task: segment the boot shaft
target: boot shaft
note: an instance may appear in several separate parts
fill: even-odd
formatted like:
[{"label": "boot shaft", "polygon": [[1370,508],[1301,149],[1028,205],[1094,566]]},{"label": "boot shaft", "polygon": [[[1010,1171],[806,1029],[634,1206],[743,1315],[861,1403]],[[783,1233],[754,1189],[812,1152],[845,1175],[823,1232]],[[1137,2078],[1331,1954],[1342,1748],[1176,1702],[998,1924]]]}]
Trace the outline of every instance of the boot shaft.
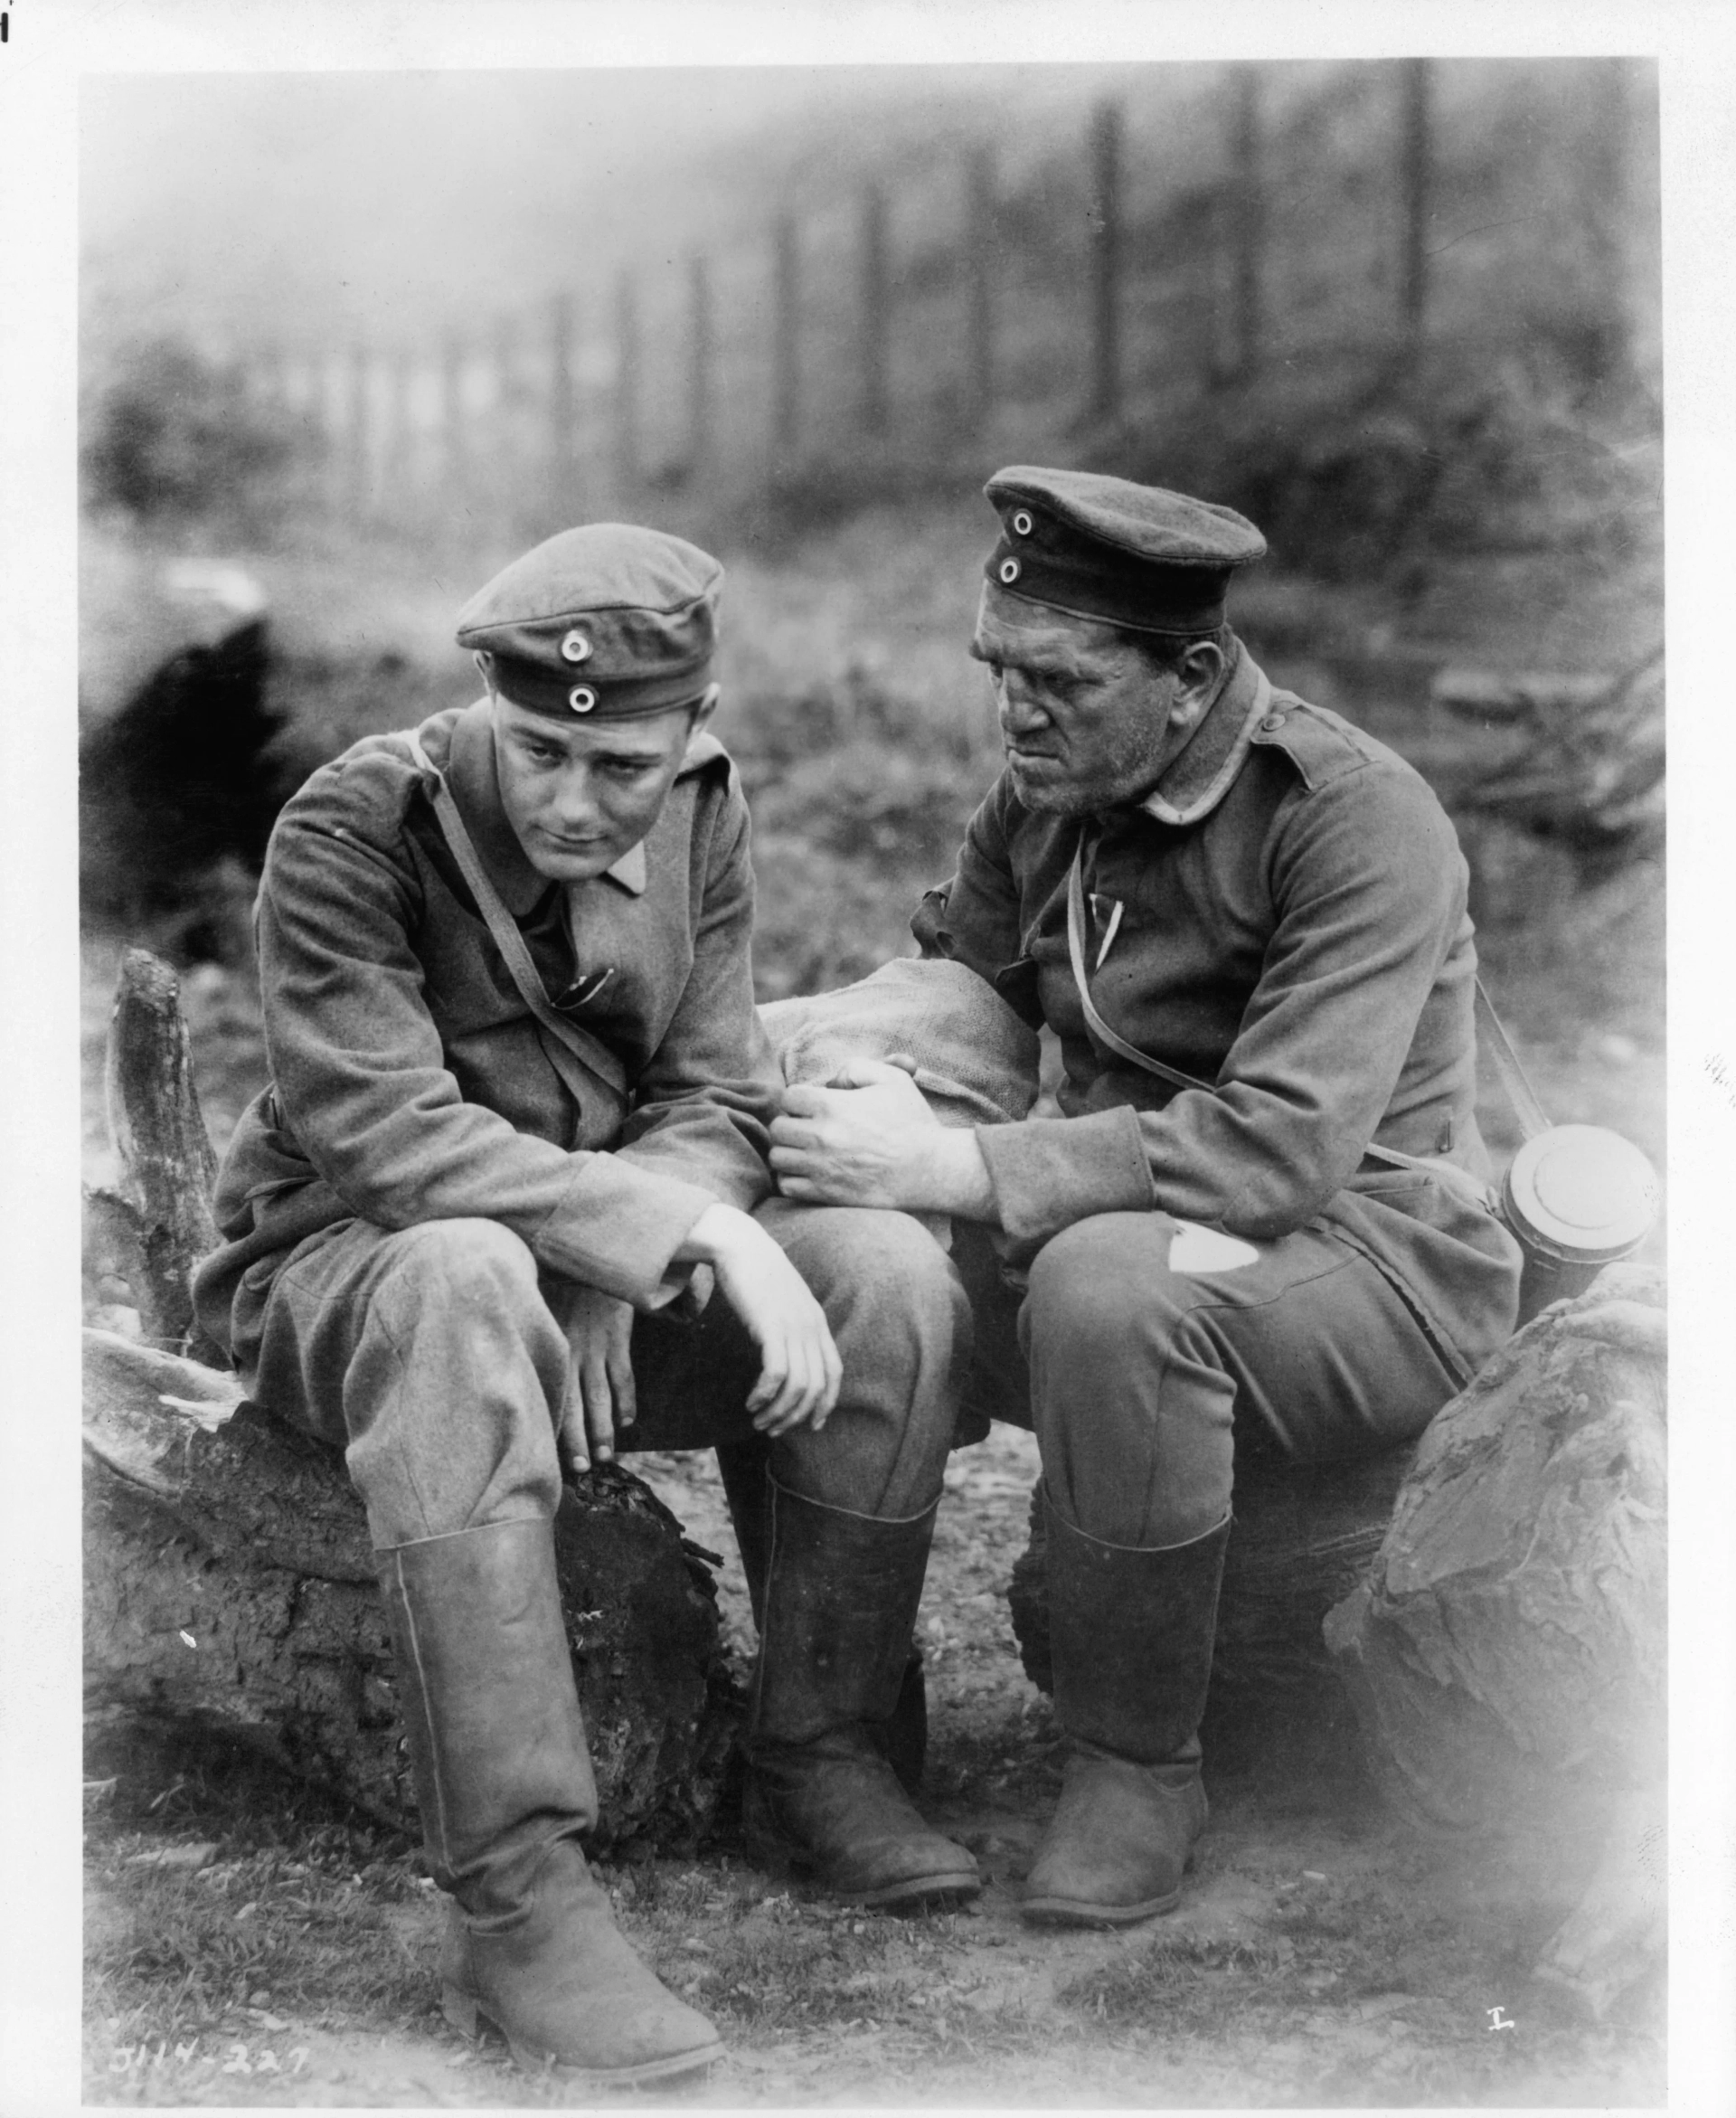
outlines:
[{"label": "boot shaft", "polygon": [[749,1745],[809,1745],[834,1731],[885,1722],[899,1704],[939,1498],[919,1515],[901,1520],[875,1519],[812,1502],[769,1480],[769,1553]]},{"label": "boot shaft", "polygon": [[1158,1763],[1188,1754],[1203,1712],[1211,1669],[1218,1598],[1230,1522],[1180,1547],[1143,1548],[1112,1546],[1092,1537],[1066,1521],[1045,1493],[1047,1578],[1055,1710],[1062,1726],[1076,1742],[1139,1763]]},{"label": "boot shaft", "polygon": [[534,1518],[500,1523],[376,1553],[394,1650],[407,1746],[434,1878],[477,1916],[508,1916],[523,1902],[548,1846],[595,1824],[598,1806],[557,1584],[551,1524]]}]

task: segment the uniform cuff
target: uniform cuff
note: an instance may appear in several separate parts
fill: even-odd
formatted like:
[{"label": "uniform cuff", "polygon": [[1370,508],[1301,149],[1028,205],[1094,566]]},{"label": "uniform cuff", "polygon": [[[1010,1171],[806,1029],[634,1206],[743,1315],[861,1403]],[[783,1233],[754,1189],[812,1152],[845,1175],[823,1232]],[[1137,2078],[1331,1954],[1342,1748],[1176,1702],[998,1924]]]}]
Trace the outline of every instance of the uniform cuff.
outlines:
[{"label": "uniform cuff", "polygon": [[1153,1185],[1137,1112],[1129,1106],[1117,1106],[1085,1117],[1034,1120],[978,1130],[976,1138],[993,1185],[1001,1228],[1021,1245],[1041,1243],[1079,1219],[1109,1212],[1149,1210],[1155,1204]]},{"label": "uniform cuff", "polygon": [[693,1268],[671,1262],[703,1212],[718,1202],[711,1193],[682,1179],[637,1168],[608,1151],[590,1152],[532,1244],[537,1257],[555,1271],[647,1310],[663,1308],[684,1291]]}]

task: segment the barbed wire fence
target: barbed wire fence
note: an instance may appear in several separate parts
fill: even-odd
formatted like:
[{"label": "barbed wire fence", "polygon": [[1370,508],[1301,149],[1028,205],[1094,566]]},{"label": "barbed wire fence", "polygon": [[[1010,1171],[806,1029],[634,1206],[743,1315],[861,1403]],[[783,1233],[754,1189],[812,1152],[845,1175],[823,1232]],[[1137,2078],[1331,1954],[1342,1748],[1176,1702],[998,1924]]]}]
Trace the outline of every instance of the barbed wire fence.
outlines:
[{"label": "barbed wire fence", "polygon": [[1480,107],[1445,61],[1348,65],[1285,102],[1260,66],[1231,67],[1203,103],[1203,162],[1175,169],[1113,97],[1090,108],[1075,151],[1007,185],[989,141],[963,146],[946,189],[877,173],[850,194],[784,205],[758,233],[693,251],[663,269],[623,268],[611,288],[561,290],[535,307],[477,319],[433,344],[254,346],[240,357],[249,396],[287,421],[296,438],[295,498],[318,516],[429,534],[444,523],[503,536],[641,507],[654,495],[673,506],[716,506],[825,479],[854,493],[976,470],[1002,447],[1065,453],[1188,396],[1248,390],[1285,371],[1355,360],[1399,375],[1497,316],[1515,336],[1542,328],[1600,336],[1596,359],[1631,357],[1635,315],[1637,67],[1621,60],[1582,62],[1569,87]]}]

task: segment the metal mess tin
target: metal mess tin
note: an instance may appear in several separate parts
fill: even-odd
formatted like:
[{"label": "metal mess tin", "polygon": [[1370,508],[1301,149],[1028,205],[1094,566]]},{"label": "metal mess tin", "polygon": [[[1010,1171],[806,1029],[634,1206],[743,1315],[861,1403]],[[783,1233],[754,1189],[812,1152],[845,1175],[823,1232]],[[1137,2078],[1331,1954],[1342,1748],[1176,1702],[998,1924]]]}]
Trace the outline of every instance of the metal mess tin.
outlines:
[{"label": "metal mess tin", "polygon": [[1646,1154],[1620,1136],[1601,1127],[1571,1123],[1549,1128],[1526,1139],[1517,1151],[1503,1182],[1501,1202],[1504,1217],[1526,1254],[1520,1322],[1524,1322],[1547,1302],[1582,1291],[1604,1265],[1629,1256],[1637,1249],[1656,1222],[1662,1195],[1658,1177]]}]

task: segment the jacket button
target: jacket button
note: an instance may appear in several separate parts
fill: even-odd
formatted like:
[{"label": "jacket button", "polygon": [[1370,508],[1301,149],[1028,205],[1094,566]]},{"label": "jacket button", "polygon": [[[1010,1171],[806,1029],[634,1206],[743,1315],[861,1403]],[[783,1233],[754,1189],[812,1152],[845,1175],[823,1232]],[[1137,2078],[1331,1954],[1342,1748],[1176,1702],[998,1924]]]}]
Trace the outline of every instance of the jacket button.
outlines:
[{"label": "jacket button", "polygon": [[1278,713],[1272,713],[1264,717],[1260,724],[1260,729],[1267,733],[1273,733],[1282,728],[1285,724],[1285,716]]}]

